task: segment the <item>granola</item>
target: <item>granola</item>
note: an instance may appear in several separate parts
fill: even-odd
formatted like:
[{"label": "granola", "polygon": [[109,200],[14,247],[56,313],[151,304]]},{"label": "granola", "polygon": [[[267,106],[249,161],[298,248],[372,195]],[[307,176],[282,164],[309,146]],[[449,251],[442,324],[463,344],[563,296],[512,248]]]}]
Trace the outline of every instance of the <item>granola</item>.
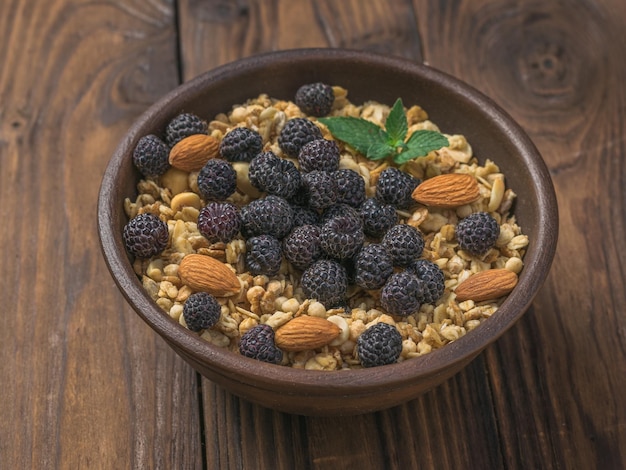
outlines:
[{"label": "granola", "polygon": [[[493,160],[487,159],[481,164],[473,154],[471,146],[464,135],[446,135],[450,145],[402,165],[404,171],[422,180],[446,173],[471,174],[478,180],[479,197],[475,202],[450,209],[429,207],[419,204],[407,211],[398,211],[400,222],[414,226],[422,232],[425,243],[423,257],[437,264],[445,276],[445,292],[435,305],[424,304],[417,313],[404,317],[388,315],[380,305],[379,293],[352,286],[348,290],[349,312],[342,308],[328,309],[318,301],[306,298],[299,284],[300,273],[285,261],[276,276],[252,275],[246,271],[244,260],[246,245],[241,236],[228,243],[210,243],[197,230],[198,213],[204,203],[197,188],[197,171],[187,172],[172,168],[158,178],[143,178],[137,185],[138,195],[134,200],[125,199],[124,208],[128,218],[147,212],[158,216],[168,225],[170,244],[161,255],[148,259],[135,259],[133,266],[147,292],[164,311],[184,326],[183,305],[193,290],[182,282],[178,274],[179,265],[185,254],[198,253],[213,257],[227,264],[236,274],[242,287],[239,295],[218,299],[222,306],[220,320],[214,327],[201,332],[201,338],[212,344],[238,352],[238,339],[247,331],[262,322],[276,328],[302,315],[326,318],[339,327],[341,333],[329,344],[317,349],[284,353],[282,364],[295,368],[318,370],[361,368],[356,351],[357,338],[368,327],[379,322],[395,325],[402,337],[402,350],[398,361],[419,357],[463,337],[496,312],[503,300],[476,302],[469,300],[458,302],[455,295],[455,288],[473,273],[500,267],[518,273],[522,270],[524,253],[529,241],[511,212],[516,195],[506,184],[505,176]],[[259,132],[263,139],[264,150],[285,158],[277,142],[280,131],[289,119],[306,116],[293,102],[275,99],[263,94],[214,117],[208,123],[208,134],[219,142],[232,128],[243,126]],[[455,238],[455,227],[460,218],[477,211],[487,211],[499,222],[500,230],[495,246],[479,258],[460,249]],[[362,117],[382,126],[390,110],[389,106],[372,101],[357,105],[349,101],[346,88],[334,86],[335,100],[330,115]],[[373,197],[380,172],[391,164],[387,161],[372,161],[340,142],[341,154],[339,167],[356,171],[364,178],[367,197]],[[247,180],[247,163],[235,163],[238,190],[228,200],[239,207],[261,195]],[[406,110],[410,134],[419,129],[439,130],[421,107],[414,105]],[[334,140],[326,127],[318,122],[324,138]]]}]

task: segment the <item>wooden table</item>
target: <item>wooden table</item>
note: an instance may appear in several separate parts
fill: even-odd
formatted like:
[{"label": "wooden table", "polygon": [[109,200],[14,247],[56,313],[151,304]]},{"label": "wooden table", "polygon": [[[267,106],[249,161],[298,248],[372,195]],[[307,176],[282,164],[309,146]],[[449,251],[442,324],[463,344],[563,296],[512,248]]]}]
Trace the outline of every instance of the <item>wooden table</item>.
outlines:
[{"label": "wooden table", "polygon": [[[166,0],[3,0],[0,7],[0,227],[3,305],[0,333],[0,469],[156,468],[331,469],[405,468],[470,469],[616,469],[626,467],[626,198],[626,3],[622,0],[279,0],[271,1]],[[197,376],[130,309],[114,285],[101,256],[96,229],[96,199],[105,165],[123,133],[145,108],[180,83],[225,62],[264,51],[307,46],[364,48],[424,62],[460,77],[492,97],[528,131],[550,167],[559,200],[561,222],[558,250],[549,279],[522,320],[460,374],[418,399],[387,411],[347,418],[308,418],[277,413],[242,401]]]}]

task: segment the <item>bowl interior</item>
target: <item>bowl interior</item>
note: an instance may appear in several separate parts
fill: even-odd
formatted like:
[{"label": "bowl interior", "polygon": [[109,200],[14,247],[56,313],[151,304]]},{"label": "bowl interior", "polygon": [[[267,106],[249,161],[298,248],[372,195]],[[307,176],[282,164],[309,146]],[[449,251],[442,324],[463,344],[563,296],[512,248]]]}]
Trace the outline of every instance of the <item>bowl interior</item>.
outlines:
[{"label": "bowl interior", "polygon": [[[174,90],[145,112],[121,142],[108,167],[102,183],[99,204],[99,232],[105,260],[124,296],[141,317],[173,347],[203,373],[216,381],[225,376],[234,384],[251,384],[258,389],[281,390],[283,394],[298,393],[305,387],[310,396],[334,393],[346,395],[364,393],[428,379],[433,384],[455,372],[506,331],[527,309],[546,276],[555,252],[558,225],[555,195],[546,166],[532,143],[518,125],[490,99],[454,78],[429,67],[404,60],[364,52],[336,49],[306,49],[263,54],[226,65],[206,73]],[[521,226],[530,239],[518,285],[495,314],[466,336],[424,356],[398,364],[366,370],[351,370],[333,373],[297,370],[263,363],[242,357],[206,343],[165,315],[146,294],[127,257],[121,237],[122,229],[127,220],[123,210],[124,197],[135,198],[138,175],[131,162],[132,150],[140,137],[150,133],[161,133],[168,121],[181,111],[192,112],[207,119],[263,92],[277,98],[292,99],[299,85],[319,81],[345,87],[352,103],[375,100],[391,105],[400,96],[406,106],[417,104],[423,107],[444,133],[465,134],[481,163],[487,158],[495,161],[507,177],[507,183],[517,194],[515,213]]]}]

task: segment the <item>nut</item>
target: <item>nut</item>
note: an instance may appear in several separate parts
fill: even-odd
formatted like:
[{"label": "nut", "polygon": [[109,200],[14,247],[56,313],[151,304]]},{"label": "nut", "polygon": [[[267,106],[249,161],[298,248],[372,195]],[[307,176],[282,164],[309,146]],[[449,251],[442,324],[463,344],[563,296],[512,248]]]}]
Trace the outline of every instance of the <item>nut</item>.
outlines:
[{"label": "nut", "polygon": [[424,205],[443,208],[452,208],[468,204],[479,198],[480,194],[478,183],[475,177],[469,174],[455,173],[448,173],[435,176],[424,181],[413,191],[412,196],[414,200]]},{"label": "nut", "polygon": [[238,294],[241,288],[240,282],[236,275],[227,265],[212,257],[199,254],[188,254],[182,260],[178,272],[179,276],[183,283],[195,290],[207,292],[217,297],[226,297]]},{"label": "nut", "polygon": [[306,315],[302,315],[293,319],[278,329],[275,334],[275,342],[278,347],[285,351],[297,351],[312,350],[326,345],[333,341],[341,332],[341,329],[335,324],[323,318]]},{"label": "nut", "polygon": [[219,143],[217,139],[211,136],[204,134],[196,134],[187,137],[178,142],[170,151],[169,156],[169,163],[175,168],[189,172],[201,170],[200,169],[205,165],[207,161],[219,155]]},{"label": "nut", "polygon": [[175,195],[170,202],[170,206],[172,210],[176,213],[184,207],[189,206],[193,207],[197,209],[201,209],[202,205],[200,198],[197,193],[191,192],[182,192]]},{"label": "nut", "polygon": [[504,268],[492,269],[479,272],[470,276],[457,287],[455,291],[457,301],[461,302],[472,299],[475,302],[496,299],[510,293],[517,283],[518,277],[516,273]]}]

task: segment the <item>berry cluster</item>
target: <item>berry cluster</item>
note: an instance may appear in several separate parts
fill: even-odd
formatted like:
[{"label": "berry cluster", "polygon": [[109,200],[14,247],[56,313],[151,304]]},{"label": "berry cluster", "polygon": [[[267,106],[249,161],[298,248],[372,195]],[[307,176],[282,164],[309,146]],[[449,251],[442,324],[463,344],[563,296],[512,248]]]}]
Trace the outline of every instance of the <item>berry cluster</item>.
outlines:
[{"label": "berry cluster", "polygon": [[[398,213],[413,207],[412,193],[421,181],[395,167],[385,168],[378,177],[373,198],[367,196],[364,180],[358,172],[340,167],[341,149],[337,142],[325,139],[315,121],[306,117],[296,117],[286,121],[277,138],[278,149],[265,145],[258,131],[239,125],[225,134],[219,145],[220,158],[212,158],[197,172],[197,191],[205,203],[198,214],[197,229],[211,243],[227,243],[240,236],[246,241],[245,266],[252,275],[276,276],[286,265],[301,273],[300,287],[307,298],[319,301],[328,309],[341,306],[348,308],[348,292],[351,284],[380,297],[380,305],[390,314],[404,317],[415,313],[425,304],[436,304],[444,293],[444,274],[438,265],[422,257],[425,241],[419,229],[407,224],[400,224]],[[183,113],[168,122],[163,137],[148,135],[138,141],[132,157],[135,167],[147,178],[158,178],[169,169],[168,155],[172,147],[187,136],[208,133],[207,123],[191,113]],[[140,258],[154,257],[167,248],[169,237],[167,224],[155,215],[144,213],[133,218],[124,228],[123,238],[129,253]],[[357,342],[358,355],[363,366],[370,367],[396,362],[402,348],[402,339],[397,328],[378,322],[360,335]],[[495,243],[499,234],[499,224],[489,213],[474,213],[460,221],[455,233],[460,248],[475,256],[483,256]],[[273,328],[262,324],[247,331],[240,339],[239,350],[242,355],[278,365],[284,354],[275,346]],[[199,292],[190,296],[184,305],[183,316],[188,329],[198,331],[212,327],[220,320],[221,304],[210,294]],[[332,87],[318,82],[300,87],[294,101],[306,115],[317,117],[330,114],[334,99]],[[237,190],[238,176],[233,163],[248,165],[248,181],[262,196],[243,204],[235,204],[231,197]]]}]

